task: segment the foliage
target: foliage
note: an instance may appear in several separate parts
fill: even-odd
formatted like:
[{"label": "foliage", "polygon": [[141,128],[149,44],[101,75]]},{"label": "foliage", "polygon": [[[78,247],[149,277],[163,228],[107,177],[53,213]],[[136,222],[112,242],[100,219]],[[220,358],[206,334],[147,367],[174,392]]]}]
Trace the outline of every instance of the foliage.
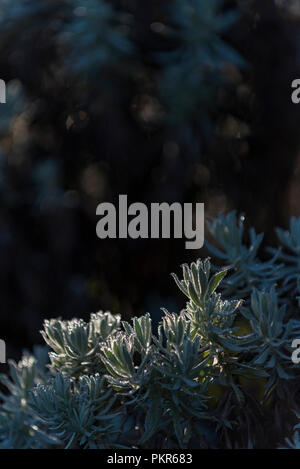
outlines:
[{"label": "foliage", "polygon": [[83,3],[79,0],[72,0],[67,3],[71,12],[70,18],[62,34],[61,40],[69,44],[69,51],[70,55],[68,61],[71,68],[82,78],[96,79],[101,73],[101,82],[108,86],[107,73],[110,80],[112,72],[122,74],[128,66],[127,62],[134,50],[134,46],[122,31],[124,31],[123,24],[114,8],[112,4],[102,0],[89,0]]},{"label": "foliage", "polygon": [[100,312],[92,315],[88,324],[81,320],[73,320],[66,322],[55,320],[45,321],[44,328],[42,334],[45,341],[53,350],[50,354],[51,363],[53,367],[71,375],[76,376],[83,373],[91,373],[101,365],[97,359],[99,352],[99,343],[109,337],[114,335],[119,328],[120,318],[117,314],[114,316],[107,312],[105,313]]},{"label": "foliage", "polygon": [[[285,267],[280,271],[284,291],[288,291],[292,290],[294,294],[296,290],[296,282],[299,278],[300,264],[300,218],[291,217],[290,221],[289,230],[284,230],[277,227],[276,232],[282,249],[278,253],[278,259],[285,263]],[[268,248],[271,253],[275,251],[274,248]]]},{"label": "foliage", "polygon": [[44,427],[37,416],[29,406],[30,394],[32,389],[36,384],[44,382],[46,378],[43,358],[44,352],[38,349],[36,351],[37,358],[26,354],[19,363],[10,362],[10,379],[5,375],[1,375],[1,383],[9,390],[9,395],[4,394],[0,394],[2,402],[0,414],[0,425],[1,429],[0,436],[0,448],[4,449],[17,448],[43,448],[55,443],[57,441],[46,433]]},{"label": "foliage", "polygon": [[[300,423],[297,423],[294,427],[294,432],[291,438],[286,438],[285,441],[287,444],[287,446],[283,448],[288,449],[300,449],[300,437],[299,433]],[[295,414],[299,422],[300,419],[300,415],[299,412],[295,411]]]},{"label": "foliage", "polygon": [[[146,292],[146,269],[138,274],[133,267],[130,275],[124,275],[131,257],[131,247],[117,241],[113,248],[94,237],[95,204],[103,200],[113,200],[121,193],[127,193],[131,200],[165,200],[165,191],[178,200],[184,197],[183,165],[186,173],[196,164],[195,156],[203,133],[201,129],[194,137],[193,156],[188,163],[177,157],[172,161],[172,173],[162,187],[158,181],[168,170],[174,151],[189,148],[194,126],[188,123],[201,115],[201,120],[210,120],[218,91],[227,87],[228,83],[222,73],[224,66],[238,58],[224,36],[238,18],[228,12],[224,2],[188,1],[185,8],[176,0],[144,5],[137,1],[129,2],[114,0],[22,0],[15,2],[0,1],[0,59],[1,77],[7,84],[7,103],[0,108],[0,175],[1,239],[0,292],[4,309],[10,313],[2,317],[1,327],[7,339],[18,349],[36,343],[41,320],[55,312],[63,311],[66,319],[87,311],[95,311],[99,303],[115,313],[127,303],[129,312],[148,308],[145,301],[155,295],[156,285]],[[154,252],[163,245],[159,240],[146,251],[138,247],[142,261],[148,255],[154,272],[161,259]],[[165,259],[165,279],[174,259],[173,252],[182,253],[185,247],[176,240],[170,251],[162,248]],[[182,76],[193,66],[191,81]],[[20,327],[17,338],[11,316]],[[152,181],[147,190],[143,180]],[[19,294],[15,294],[13,285],[17,286]],[[116,261],[107,263],[105,257]]]},{"label": "foliage", "polygon": [[[15,45],[19,44],[18,30],[25,24],[30,33],[29,37],[35,38],[40,23],[57,15],[59,19],[55,27],[55,44],[60,60],[65,60],[69,72],[74,73],[81,82],[95,89],[109,93],[112,97],[116,95],[122,79],[135,79],[136,73],[147,73],[140,51],[141,44],[135,44],[134,18],[130,11],[121,8],[108,0],[90,0],[83,2],[79,0],[65,0],[52,4],[47,0],[22,0],[16,5],[9,5],[4,1],[0,2],[0,20],[6,34]],[[188,0],[183,3],[177,0],[171,0],[167,6],[169,24],[165,27],[166,39],[176,46],[169,52],[153,53],[151,59],[161,70],[153,87],[158,89],[158,94],[168,108],[168,119],[174,122],[181,121],[195,114],[199,108],[203,108],[202,113],[206,118],[207,108],[213,102],[217,88],[224,83],[220,78],[220,74],[225,64],[231,63],[240,66],[244,63],[238,53],[221,38],[222,34],[236,22],[239,15],[236,11],[222,12],[223,0]]]},{"label": "foliage", "polygon": [[281,266],[276,263],[279,254],[276,250],[272,259],[263,262],[258,257],[258,251],[263,240],[263,234],[256,234],[255,229],[251,228],[248,235],[248,241],[245,242],[244,224],[245,220],[244,214],[239,216],[233,211],[226,215],[222,214],[208,223],[208,227],[215,240],[217,247],[211,245],[210,243],[206,242],[207,247],[214,257],[226,265],[232,270],[225,280],[223,286],[223,294],[226,296],[237,296],[238,298],[249,299],[253,286],[261,290],[269,290],[280,277],[279,271]]},{"label": "foliage", "polygon": [[242,313],[249,320],[256,339],[253,365],[261,365],[268,373],[268,379],[266,385],[266,396],[275,389],[280,394],[281,391],[280,380],[289,380],[293,376],[286,371],[293,368],[293,364],[291,360],[291,355],[292,351],[291,344],[294,338],[298,337],[300,333],[300,321],[293,319],[285,321],[286,309],[286,305],[279,306],[277,297],[274,286],[268,293],[259,291],[254,288],[251,298],[251,308],[243,308]]},{"label": "foliage", "polygon": [[[235,206],[246,206],[262,214],[266,228],[270,220],[265,188],[287,180],[298,148],[298,113],[287,105],[286,84],[295,60],[293,28],[281,18],[272,0],[244,2],[197,0],[153,2],[102,0],[22,0],[15,2],[0,0],[1,76],[7,82],[8,104],[1,106],[0,177],[1,233],[0,290],[5,334],[17,349],[27,341],[32,343],[42,318],[63,311],[66,319],[94,309],[99,304],[115,312],[120,310],[141,311],[147,295],[166,287],[165,275],[183,256],[183,247],[175,243],[147,249],[142,244],[138,256],[145,269],[137,269],[130,246],[116,242],[112,249],[105,243],[98,243],[94,234],[94,208],[100,199],[113,200],[118,193],[128,193],[133,200],[200,199],[203,195],[213,202],[221,186]],[[289,341],[298,332],[297,307],[294,294],[298,272],[297,229],[284,238],[282,251],[274,250],[271,259],[261,253],[262,236],[250,230],[250,241],[232,214],[211,224],[221,246],[212,252],[214,265],[202,260],[183,268],[184,280],[175,280],[189,300],[181,314],[164,312],[157,336],[151,323],[157,311],[127,323],[114,314],[100,312],[90,318],[70,320],[52,319],[44,323],[43,336],[50,349],[47,368],[39,350],[34,358],[26,354],[19,363],[10,362],[10,377],[1,377],[0,444],[2,448],[87,447],[274,447],[286,437],[297,446],[297,433],[290,435],[295,419],[291,409],[297,409],[297,371],[289,359]],[[270,84],[268,64],[277,63]],[[226,264],[227,275],[218,268],[218,262]],[[228,120],[235,124],[233,132],[225,126]],[[245,68],[237,49],[251,67]],[[216,142],[215,153],[207,143]]]},{"label": "foliage", "polygon": [[215,97],[215,91],[221,82],[221,72],[225,65],[230,63],[240,67],[245,63],[236,51],[232,48],[221,38],[221,34],[236,22],[238,15],[237,11],[230,11],[220,15],[220,8],[223,3],[219,0],[191,0],[183,2],[179,0],[175,0],[172,4],[172,12],[171,19],[174,25],[172,33],[177,40],[181,42],[181,47],[169,53],[161,54],[161,61],[165,66],[160,83],[162,88],[162,97],[168,106],[172,120],[181,122],[200,108],[203,116]]},{"label": "foliage", "polygon": [[[121,240],[99,243],[95,235],[95,207],[101,200],[114,201],[120,193],[127,193],[131,200],[180,202],[202,200],[216,213],[219,197],[236,207],[257,212],[267,206],[260,231],[273,227],[266,189],[277,185],[294,166],[292,146],[298,151],[298,115],[293,104],[286,113],[286,84],[296,61],[294,27],[280,16],[273,0],[255,1],[170,0],[148,2],[113,0],[22,0],[15,2],[0,0],[0,58],[1,78],[7,83],[7,103],[0,108],[0,205],[1,209],[0,276],[0,296],[5,314],[1,316],[1,330],[18,355],[21,347],[30,347],[39,340],[37,332],[43,319],[64,312],[64,319],[82,315],[84,311],[95,311],[99,304],[113,312],[124,310],[129,315],[154,308],[154,296],[168,287],[168,274],[185,257],[184,244],[179,240],[149,242],[146,250],[141,242],[135,246],[143,269],[136,269],[132,257],[132,245]],[[271,85],[266,68],[269,63],[278,63]],[[269,115],[265,103],[273,101]],[[240,55],[248,66],[242,67]]]},{"label": "foliage", "polygon": [[[53,319],[45,321],[42,334],[49,348],[50,364],[45,366],[45,355],[37,358],[26,355],[19,364],[10,363],[11,379],[3,375],[1,381],[8,393],[1,393],[0,428],[1,446],[18,448],[37,447],[92,448],[174,448],[263,447],[260,432],[271,422],[277,428],[278,412],[282,414],[288,402],[290,415],[286,422],[281,422],[281,433],[265,437],[267,447],[278,446],[289,431],[291,437],[285,440],[290,447],[297,447],[299,425],[295,425],[295,436],[291,435],[291,422],[298,403],[294,387],[297,380],[297,370],[291,359],[293,339],[300,335],[300,320],[287,317],[286,309],[290,307],[290,302],[279,301],[274,282],[270,289],[259,290],[262,270],[253,268],[259,242],[252,229],[252,248],[246,249],[242,243],[240,225],[234,226],[235,213],[216,221],[218,240],[226,240],[229,227],[235,234],[237,249],[223,241],[224,252],[231,255],[233,275],[243,274],[249,261],[254,281],[249,301],[233,299],[223,296],[224,289],[221,285],[230,273],[229,268],[214,272],[209,258],[182,265],[183,280],[173,273],[174,281],[187,298],[186,307],[178,314],[165,310],[156,335],[153,330],[150,314],[133,318],[131,322],[121,321],[120,316],[101,311],[91,315],[90,321]],[[274,257],[270,264],[278,279]],[[235,262],[233,251],[245,262]],[[240,288],[240,283],[232,283],[236,288],[236,295]]]}]

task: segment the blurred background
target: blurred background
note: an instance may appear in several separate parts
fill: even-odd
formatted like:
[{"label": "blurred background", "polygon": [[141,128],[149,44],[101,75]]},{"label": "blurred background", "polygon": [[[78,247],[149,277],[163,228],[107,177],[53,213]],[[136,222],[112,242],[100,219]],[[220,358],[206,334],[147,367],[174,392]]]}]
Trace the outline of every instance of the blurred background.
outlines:
[{"label": "blurred background", "polygon": [[61,316],[89,318],[89,313],[103,309],[121,313],[125,319],[149,311],[155,321],[159,321],[161,305],[176,312],[184,306],[184,300],[169,275],[173,271],[178,272],[180,264],[206,255],[205,248],[198,252],[185,249],[184,240],[99,240],[96,235],[96,206],[105,200],[117,204],[119,194],[128,194],[128,202],[204,202],[206,218],[234,209],[245,212],[249,223],[265,233],[266,242],[274,243],[273,226],[287,226],[290,215],[300,215],[300,118],[300,106],[291,103],[291,82],[300,76],[300,10],[298,1],[252,0],[229,1],[205,0],[20,0],[9,1],[0,0],[0,76],[7,84],[6,104],[0,104],[0,337],[7,342],[7,357],[19,358],[21,349],[42,342],[39,331],[45,318]]}]

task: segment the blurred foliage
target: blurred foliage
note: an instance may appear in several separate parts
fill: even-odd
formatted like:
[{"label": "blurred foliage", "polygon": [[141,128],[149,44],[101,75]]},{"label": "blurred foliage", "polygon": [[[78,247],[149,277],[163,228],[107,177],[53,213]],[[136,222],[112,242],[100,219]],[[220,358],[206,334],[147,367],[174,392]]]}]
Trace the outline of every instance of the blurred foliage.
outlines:
[{"label": "blurred foliage", "polygon": [[178,0],[172,3],[172,13],[171,18],[175,27],[171,34],[182,44],[174,51],[160,54],[161,64],[163,69],[161,81],[161,93],[162,99],[168,107],[170,113],[169,118],[174,121],[182,124],[188,118],[191,113],[198,115],[198,119],[203,114],[207,113],[207,108],[215,103],[217,85],[221,84],[221,74],[225,64],[240,66],[245,64],[238,53],[222,40],[221,34],[236,22],[238,15],[235,9],[220,15],[220,7],[223,3],[218,0],[198,0],[183,2]]}]

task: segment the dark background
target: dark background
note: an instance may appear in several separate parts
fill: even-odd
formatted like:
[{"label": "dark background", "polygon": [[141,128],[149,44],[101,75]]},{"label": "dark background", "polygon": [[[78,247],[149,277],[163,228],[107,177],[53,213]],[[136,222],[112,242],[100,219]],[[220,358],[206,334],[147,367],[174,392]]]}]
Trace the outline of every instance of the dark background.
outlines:
[{"label": "dark background", "polygon": [[[206,98],[199,102],[189,80],[183,80],[172,100],[167,103],[172,81],[160,83],[166,66],[165,59],[157,59],[157,53],[181,50],[183,39],[167,32],[178,25],[170,13],[176,6],[172,0],[132,1],[108,1],[121,16],[120,24],[134,46],[133,53],[115,54],[110,48],[103,64],[96,53],[102,46],[103,24],[94,23],[96,49],[87,46],[71,21],[73,7],[70,1],[22,1],[0,4],[0,76],[7,84],[7,104],[0,104],[0,336],[7,342],[7,356],[19,358],[21,349],[42,341],[39,332],[43,319],[57,316],[89,318],[89,313],[102,309],[120,313],[126,318],[150,311],[155,321],[159,321],[161,305],[175,311],[182,308],[184,301],[169,275],[173,271],[178,272],[180,264],[205,255],[205,248],[198,252],[185,249],[183,240],[99,240],[96,236],[96,206],[103,201],[117,202],[119,194],[128,194],[128,202],[205,202],[206,218],[234,208],[247,214],[249,224],[266,233],[266,242],[274,243],[273,226],[287,226],[290,215],[300,215],[299,142],[300,107],[291,103],[291,81],[300,77],[300,15],[290,2],[276,2],[272,0],[224,2],[221,11],[240,10],[239,19],[219,35],[245,60],[243,66],[225,60],[222,71],[213,71],[216,84],[209,80],[199,87]],[[186,112],[180,108],[181,94],[195,95],[193,108]],[[74,2],[86,8],[97,1]],[[179,61],[176,73],[180,74],[185,63]]]}]

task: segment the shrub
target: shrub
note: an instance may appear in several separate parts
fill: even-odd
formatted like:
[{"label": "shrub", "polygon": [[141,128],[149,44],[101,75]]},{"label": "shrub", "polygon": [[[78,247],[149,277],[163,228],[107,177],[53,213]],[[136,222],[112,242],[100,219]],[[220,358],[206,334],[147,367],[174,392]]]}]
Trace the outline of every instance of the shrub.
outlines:
[{"label": "shrub", "polygon": [[[0,423],[0,448],[35,448],[54,447],[77,448],[228,448],[278,447],[284,440],[289,447],[299,447],[299,433],[292,434],[292,426],[297,423],[297,369],[291,359],[293,339],[300,336],[300,321],[292,315],[298,308],[297,302],[286,290],[286,265],[276,262],[285,259],[281,253],[273,252],[272,260],[261,262],[257,256],[262,237],[250,229],[250,245],[245,244],[240,219],[233,212],[226,216],[221,215],[211,226],[220,248],[209,247],[215,255],[231,264],[225,268],[214,268],[208,258],[182,266],[183,279],[173,274],[176,283],[187,298],[186,307],[178,314],[165,311],[156,334],[153,329],[150,314],[133,318],[131,322],[121,321],[120,316],[101,311],[91,316],[89,321],[53,319],[44,321],[43,337],[50,350],[37,348],[33,356],[26,353],[19,363],[10,362],[10,379],[3,374],[1,381],[8,391],[1,394]],[[292,233],[279,232],[281,241],[293,239],[293,246],[300,242],[296,229],[298,220],[291,223]],[[288,284],[290,292],[296,290],[298,277],[291,274]],[[235,298],[242,291],[244,300]]]}]

